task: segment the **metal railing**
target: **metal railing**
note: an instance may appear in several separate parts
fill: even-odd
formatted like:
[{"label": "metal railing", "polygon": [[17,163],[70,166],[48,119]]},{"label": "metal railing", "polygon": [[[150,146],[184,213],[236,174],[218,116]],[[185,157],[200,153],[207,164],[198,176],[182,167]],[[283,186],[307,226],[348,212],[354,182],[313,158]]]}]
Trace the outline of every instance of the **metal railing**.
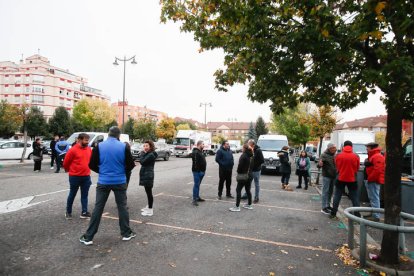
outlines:
[{"label": "metal railing", "polygon": [[400,214],[400,226],[371,221],[360,217],[356,216],[352,213],[357,212],[384,213],[384,208],[357,207],[350,207],[344,210],[345,215],[348,219],[348,244],[350,249],[353,250],[354,248],[354,222],[359,223],[360,227],[360,246],[359,259],[361,267],[366,266],[367,232],[367,228],[368,226],[373,228],[397,232],[399,233],[399,246],[402,254],[406,254],[405,239],[405,233],[414,233],[414,227],[404,226],[404,219],[410,220],[414,220],[414,215],[402,212]]}]

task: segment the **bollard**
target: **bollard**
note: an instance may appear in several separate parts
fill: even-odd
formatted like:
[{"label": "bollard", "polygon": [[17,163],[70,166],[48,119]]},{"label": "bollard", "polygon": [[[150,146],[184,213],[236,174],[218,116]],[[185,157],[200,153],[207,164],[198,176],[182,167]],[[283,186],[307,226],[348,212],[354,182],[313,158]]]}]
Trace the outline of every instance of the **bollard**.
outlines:
[{"label": "bollard", "polygon": [[348,219],[348,245],[351,251],[352,250],[354,249],[354,224],[352,220],[350,219]]},{"label": "bollard", "polygon": [[365,267],[366,265],[366,238],[367,240],[366,225],[363,223],[361,223],[360,226],[360,265],[361,267]]},{"label": "bollard", "polygon": [[[406,250],[405,241],[405,234],[404,232],[400,232],[399,235],[399,249],[401,254],[406,255],[406,251],[408,250]],[[404,227],[404,221],[402,217],[400,217],[400,226]]]}]

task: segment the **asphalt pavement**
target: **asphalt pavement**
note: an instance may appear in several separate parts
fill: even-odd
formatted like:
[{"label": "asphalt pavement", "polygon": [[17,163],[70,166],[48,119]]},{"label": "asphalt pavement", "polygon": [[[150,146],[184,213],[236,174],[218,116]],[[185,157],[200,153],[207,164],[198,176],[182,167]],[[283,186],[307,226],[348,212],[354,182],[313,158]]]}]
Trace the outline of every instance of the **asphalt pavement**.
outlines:
[{"label": "asphalt pavement", "polygon": [[[202,183],[200,195],[207,200],[196,207],[191,204],[192,187],[191,160],[187,158],[172,158],[168,161],[157,161],[155,166],[154,217],[142,217],[139,210],[147,204],[144,189],[138,185],[139,165],[134,169],[128,192],[128,202],[132,229],[137,232],[137,237],[127,242],[121,240],[116,206],[113,194],[109,198],[101,224],[92,246],[85,246],[78,241],[88,226],[88,220],[80,219],[80,199],[78,194],[73,207],[73,220],[66,220],[64,216],[69,183],[67,173],[54,174],[44,161],[42,173],[34,173],[31,164],[3,166],[0,170],[0,275],[203,275],[357,275],[357,270],[343,264],[333,252],[346,242],[347,233],[343,222],[332,220],[320,212],[321,199],[316,189],[287,191],[281,190],[280,176],[269,174],[262,175],[260,201],[252,210],[242,209],[238,214],[228,211],[236,202],[232,199],[217,200],[218,167],[213,156],[209,156],[206,175]],[[90,189],[89,206],[91,213],[95,200],[95,185]],[[293,173],[290,186],[295,187],[298,181]],[[92,178],[94,185],[98,177],[93,172]],[[235,195],[235,180],[232,185],[232,194]],[[237,163],[239,153],[235,157]]]}]

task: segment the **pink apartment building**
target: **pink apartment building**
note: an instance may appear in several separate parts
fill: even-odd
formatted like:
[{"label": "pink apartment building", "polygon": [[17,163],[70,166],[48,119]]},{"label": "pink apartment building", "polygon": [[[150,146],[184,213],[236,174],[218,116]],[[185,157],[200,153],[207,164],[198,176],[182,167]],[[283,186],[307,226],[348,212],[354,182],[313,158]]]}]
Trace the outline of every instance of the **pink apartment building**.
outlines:
[{"label": "pink apartment building", "polygon": [[88,86],[87,78],[75,75],[66,70],[53,66],[47,58],[37,54],[22,60],[18,64],[8,61],[0,62],[0,99],[16,105],[26,104],[39,107],[43,112],[47,119],[51,117],[57,107],[63,106],[70,112],[78,101],[85,98],[101,99],[110,102],[110,98],[103,94],[101,90]]},{"label": "pink apartment building", "polygon": [[122,124],[122,115],[123,105],[125,105],[124,108],[124,121],[127,122],[129,118],[136,120],[145,118],[150,119],[158,123],[161,120],[168,117],[167,113],[150,109],[145,106],[143,107],[139,106],[129,105],[127,101],[123,102],[119,101],[115,103],[112,103],[112,106],[115,107],[116,111],[116,116],[118,124],[120,127]]}]

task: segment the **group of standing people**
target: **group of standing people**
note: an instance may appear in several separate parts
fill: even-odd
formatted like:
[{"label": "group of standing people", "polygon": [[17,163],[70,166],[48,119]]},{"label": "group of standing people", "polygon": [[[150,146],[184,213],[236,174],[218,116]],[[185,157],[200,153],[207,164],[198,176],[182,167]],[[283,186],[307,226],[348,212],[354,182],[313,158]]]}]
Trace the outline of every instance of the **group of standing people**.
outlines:
[{"label": "group of standing people", "polygon": [[[131,152],[129,144],[120,142],[119,140],[121,132],[118,127],[111,127],[108,134],[108,139],[98,144],[92,149],[89,146],[89,135],[85,133],[79,134],[77,141],[68,151],[63,163],[63,167],[69,174],[70,191],[67,200],[65,217],[72,220],[72,208],[74,200],[79,189],[81,190],[81,200],[82,210],[80,218],[90,218],[89,226],[84,235],[79,238],[80,242],[86,245],[93,245],[93,239],[98,230],[105,205],[111,190],[114,194],[117,207],[122,240],[127,241],[135,237],[136,233],[129,227],[129,213],[127,205],[127,192],[129,178],[135,165]],[[154,181],[154,164],[157,157],[153,141],[146,141],[139,160],[141,164],[139,184],[145,187],[148,201],[148,205],[140,211],[143,216],[153,216],[153,202],[152,189]],[[88,212],[88,195],[91,184],[90,171],[92,170],[98,174],[98,179],[96,189],[96,197],[95,206],[92,214]]]},{"label": "group of standing people", "polygon": [[[237,172],[236,203],[235,207],[230,208],[230,211],[240,211],[240,201],[244,196],[248,201],[244,208],[253,210],[252,203],[251,184],[254,179],[255,186],[255,195],[253,203],[258,203],[259,201],[261,165],[263,164],[264,160],[262,152],[253,139],[243,145],[243,151],[240,157]],[[234,163],[234,159],[229,142],[225,140],[218,151],[217,150],[215,161],[218,163],[219,167],[218,200],[222,200],[224,186],[224,182],[226,185],[226,198],[232,199],[234,198],[231,192],[231,186]],[[207,165],[205,157],[203,153],[204,144],[202,141],[198,141],[192,152],[192,170],[194,182],[193,191],[193,198],[192,205],[197,206],[205,200],[200,197],[200,185],[205,174]],[[244,187],[247,194],[242,197],[241,192]]]},{"label": "group of standing people", "polygon": [[[359,206],[358,186],[356,177],[360,166],[360,159],[358,155],[353,152],[353,145],[351,141],[345,141],[341,152],[336,155],[337,149],[335,144],[329,143],[325,151],[321,156],[318,164],[318,168],[322,168],[323,183],[322,194],[322,207],[321,212],[328,215],[332,218],[336,217],[341,198],[347,187],[348,194],[353,206],[355,207]],[[380,208],[380,187],[384,184],[385,166],[385,157],[381,154],[381,150],[377,143],[372,142],[365,145],[368,153],[368,157],[364,162],[365,170],[364,177],[364,181],[371,207],[376,208]],[[380,214],[374,212],[369,219],[377,222],[380,221]],[[333,206],[330,205],[333,194]],[[357,212],[356,216],[361,216]]]},{"label": "group of standing people", "polygon": [[[51,158],[50,169],[54,169],[54,165],[56,164],[56,168],[55,173],[59,173],[61,167],[63,163],[63,160],[70,147],[66,140],[64,136],[55,135],[53,140],[50,143],[51,154]],[[34,172],[40,172],[43,159],[43,155],[44,147],[40,138],[36,138],[32,145],[33,151],[32,158],[34,162]]]}]

